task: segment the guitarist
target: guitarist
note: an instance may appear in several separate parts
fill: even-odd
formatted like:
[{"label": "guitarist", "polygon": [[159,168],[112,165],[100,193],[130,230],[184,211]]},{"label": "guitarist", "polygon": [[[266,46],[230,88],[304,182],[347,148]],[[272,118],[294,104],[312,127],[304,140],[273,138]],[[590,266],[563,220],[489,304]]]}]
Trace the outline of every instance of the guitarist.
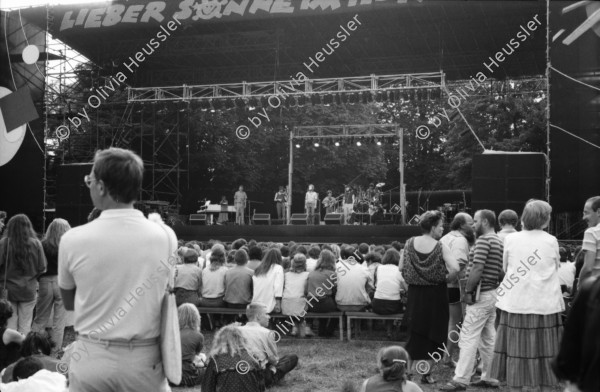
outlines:
[{"label": "guitarist", "polygon": [[324,208],[325,207],[326,208],[326,212],[327,214],[336,212],[335,211],[337,202],[337,199],[332,196],[332,191],[328,189],[327,193],[327,197],[324,198],[322,202]]}]

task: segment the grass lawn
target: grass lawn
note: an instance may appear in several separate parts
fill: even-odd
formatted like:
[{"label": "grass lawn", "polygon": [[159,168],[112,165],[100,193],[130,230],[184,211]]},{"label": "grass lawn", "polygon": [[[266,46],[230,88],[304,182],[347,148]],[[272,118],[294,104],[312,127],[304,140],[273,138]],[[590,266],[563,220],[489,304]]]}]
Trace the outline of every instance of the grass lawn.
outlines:
[{"label": "grass lawn", "polygon": [[[376,355],[379,349],[385,346],[398,343],[383,341],[360,341],[344,342],[334,339],[304,339],[284,338],[278,344],[280,355],[295,354],[299,356],[299,364],[278,386],[268,389],[273,392],[282,392],[343,391],[347,392],[358,391],[363,381],[377,373],[376,360]],[[433,370],[433,377],[438,383],[431,385],[419,385],[420,375],[415,375],[414,381],[426,392],[435,391],[453,377],[453,370],[439,364]],[[467,388],[468,392],[479,392],[488,391],[508,392],[509,388],[505,385],[498,389],[485,389]],[[200,392],[200,387],[194,388],[172,388],[177,392]],[[212,334],[205,333],[206,346],[203,352],[208,352],[211,343]],[[556,392],[564,390],[557,386]]]}]

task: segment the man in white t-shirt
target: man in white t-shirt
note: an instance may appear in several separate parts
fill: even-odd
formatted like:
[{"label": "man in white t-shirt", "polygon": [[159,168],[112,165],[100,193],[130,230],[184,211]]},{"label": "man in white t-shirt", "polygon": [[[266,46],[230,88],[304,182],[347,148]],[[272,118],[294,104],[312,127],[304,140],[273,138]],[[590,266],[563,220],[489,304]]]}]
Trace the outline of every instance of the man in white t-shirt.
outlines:
[{"label": "man in white t-shirt", "polygon": [[140,211],[133,208],[133,203],[140,192],[143,175],[143,163],[139,156],[128,150],[111,148],[96,153],[92,170],[85,178],[94,206],[103,211],[100,216],[88,224],[71,229],[62,237],[59,249],[58,281],[66,310],[74,310],[74,326],[78,336],[69,366],[70,390],[87,392],[150,391],[168,391],[169,387],[163,370],[159,341],[161,318],[161,308],[177,242],[174,232],[165,225],[148,221]]},{"label": "man in white t-shirt", "polygon": [[[466,283],[464,279],[469,258],[470,247],[468,238],[473,240],[474,236],[472,227],[473,223],[473,219],[469,214],[461,212],[456,214],[450,225],[450,232],[441,238],[440,242],[448,247],[459,264],[460,271],[456,281],[448,283],[449,311],[449,336],[452,331],[461,332],[457,326],[461,323],[464,312],[463,306],[461,302],[462,294],[459,280],[463,278],[463,290]],[[452,360],[453,353],[457,350],[458,346],[452,339],[447,338],[447,352],[449,353],[444,360],[447,365],[451,367],[455,366]]]},{"label": "man in white t-shirt", "polygon": [[583,220],[587,222],[588,228],[584,233],[582,248],[584,254],[584,265],[581,271],[579,281],[581,282],[586,278],[592,276],[600,276],[600,196],[596,196],[588,199],[584,205]]},{"label": "man in white t-shirt", "polygon": [[308,251],[308,256],[306,260],[306,270],[307,272],[311,272],[315,270],[321,250],[316,244],[312,244]]}]

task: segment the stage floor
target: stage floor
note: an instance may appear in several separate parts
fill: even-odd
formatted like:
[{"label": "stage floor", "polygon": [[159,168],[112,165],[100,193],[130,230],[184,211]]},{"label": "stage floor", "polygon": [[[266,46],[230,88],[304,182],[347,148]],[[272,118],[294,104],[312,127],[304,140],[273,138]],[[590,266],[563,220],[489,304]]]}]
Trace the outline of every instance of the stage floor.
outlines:
[{"label": "stage floor", "polygon": [[218,225],[204,226],[185,225],[174,227],[177,237],[186,241],[194,240],[201,241],[207,241],[211,239],[229,242],[242,238],[249,240],[253,239],[262,242],[285,242],[294,241],[300,243],[360,243],[365,242],[371,244],[388,244],[394,241],[405,242],[409,237],[421,235],[420,226],[404,225],[364,225],[360,226],[328,225],[309,226],[299,225],[250,225],[240,226],[230,225],[222,226]]}]

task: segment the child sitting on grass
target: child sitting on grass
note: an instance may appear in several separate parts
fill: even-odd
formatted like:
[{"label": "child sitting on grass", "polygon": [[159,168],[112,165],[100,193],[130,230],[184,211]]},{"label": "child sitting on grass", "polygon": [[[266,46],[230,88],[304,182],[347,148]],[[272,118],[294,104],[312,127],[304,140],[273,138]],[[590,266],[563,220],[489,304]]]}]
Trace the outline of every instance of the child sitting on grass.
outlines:
[{"label": "child sitting on grass", "polygon": [[405,392],[423,392],[421,388],[413,382],[406,379],[406,370],[410,360],[408,354],[404,348],[400,346],[389,346],[381,349],[377,356],[377,361],[380,374],[365,380],[359,392],[381,392],[395,390]]}]

